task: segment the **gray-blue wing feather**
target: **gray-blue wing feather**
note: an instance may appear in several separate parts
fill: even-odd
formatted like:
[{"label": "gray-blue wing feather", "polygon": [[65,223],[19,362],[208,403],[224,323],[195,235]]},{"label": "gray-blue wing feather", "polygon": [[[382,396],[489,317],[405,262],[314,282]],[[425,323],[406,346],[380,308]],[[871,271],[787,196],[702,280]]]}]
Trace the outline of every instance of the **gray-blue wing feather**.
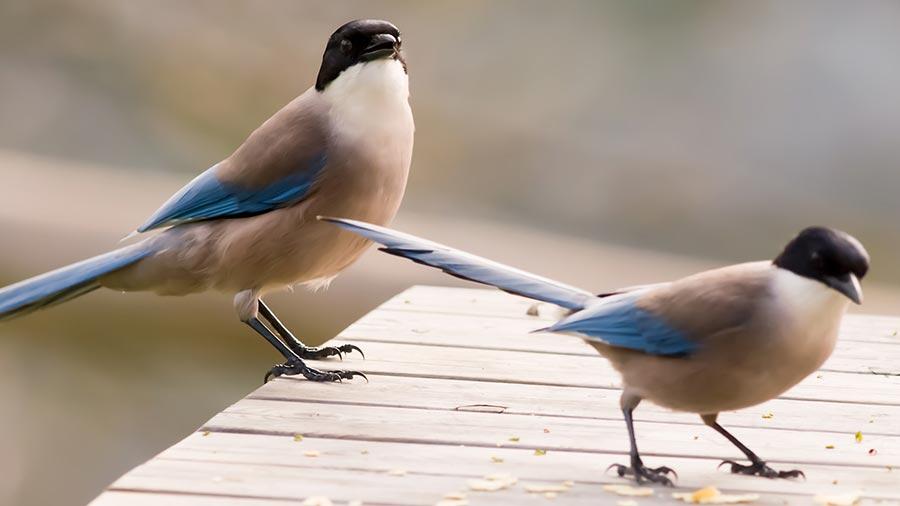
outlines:
[{"label": "gray-blue wing feather", "polygon": [[[590,341],[598,341],[613,346],[636,350],[655,355],[672,356],[684,356],[696,350],[698,345],[671,323],[638,305],[639,299],[654,288],[644,288],[603,298],[589,307],[565,318],[543,330],[551,332],[565,332],[577,334]],[[664,285],[653,285],[657,287]]]},{"label": "gray-blue wing feather", "polygon": [[323,221],[328,221],[367,238],[384,246],[382,250],[388,253],[410,259],[418,263],[442,269],[446,273],[468,280],[496,287],[511,293],[555,304],[568,309],[577,310],[585,307],[586,303],[595,297],[590,292],[555,281],[414,236],[360,221],[336,218],[320,217]]},{"label": "gray-blue wing feather", "polygon": [[308,195],[316,178],[326,165],[326,157],[323,153],[308,160],[303,167],[271,183],[259,186],[237,184],[223,181],[217,174],[217,166],[212,167],[190,182],[172,197],[143,224],[136,231],[143,232],[157,228],[184,223],[214,219],[243,217],[257,215],[298,202]]}]

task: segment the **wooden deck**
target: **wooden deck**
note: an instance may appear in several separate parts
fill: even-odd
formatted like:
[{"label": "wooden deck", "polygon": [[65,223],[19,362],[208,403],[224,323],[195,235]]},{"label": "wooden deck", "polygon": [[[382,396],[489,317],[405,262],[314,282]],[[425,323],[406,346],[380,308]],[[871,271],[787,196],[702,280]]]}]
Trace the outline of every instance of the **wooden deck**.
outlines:
[{"label": "wooden deck", "polygon": [[[366,351],[366,361],[353,354],[342,365],[366,372],[371,380],[323,385],[289,377],[271,381],[217,415],[191,435],[116,481],[93,504],[98,506],[327,504],[310,497],[327,497],[336,504],[434,505],[450,492],[464,492],[465,500],[443,499],[442,505],[556,504],[560,506],[610,504],[633,499],[638,505],[672,504],[671,490],[655,486],[653,497],[621,497],[603,489],[602,484],[630,482],[603,472],[612,462],[627,462],[626,430],[618,407],[619,379],[608,363],[577,338],[527,333],[557,316],[553,306],[541,305],[538,317],[527,314],[532,302],[493,290],[415,287],[391,299],[340,334],[336,341],[357,343]],[[649,466],[668,465],[678,470],[680,492],[714,485],[727,494],[758,493],[756,504],[813,504],[813,495],[859,493],[863,504],[900,504],[900,318],[848,315],[836,352],[823,369],[778,399],[750,409],[721,415],[720,422],[776,467],[804,469],[806,481],[771,480],[733,475],[715,469],[721,459],[741,457],[738,451],[693,415],[672,413],[646,403],[635,412],[639,445]],[[497,472],[514,476],[518,484],[490,493],[470,490],[469,482]],[[557,485],[571,481],[557,496],[526,492],[528,485]],[[341,362],[329,362],[322,368],[337,368]]]}]

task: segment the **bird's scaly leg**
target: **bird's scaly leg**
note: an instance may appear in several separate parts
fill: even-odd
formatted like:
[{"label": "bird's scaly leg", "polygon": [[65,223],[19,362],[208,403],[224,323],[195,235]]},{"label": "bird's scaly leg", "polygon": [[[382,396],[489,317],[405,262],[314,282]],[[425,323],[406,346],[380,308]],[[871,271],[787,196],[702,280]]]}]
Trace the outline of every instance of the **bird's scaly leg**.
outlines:
[{"label": "bird's scaly leg", "polygon": [[751,450],[739,441],[738,439],[716,422],[717,414],[700,416],[706,424],[728,439],[734,445],[743,452],[750,462],[749,465],[740,464],[732,460],[725,460],[718,466],[730,465],[731,473],[736,474],[752,475],[770,478],[792,478],[805,477],[805,474],[800,470],[777,471],[769,466],[758,456]]},{"label": "bird's scaly leg", "polygon": [[645,466],[638,452],[633,424],[632,413],[641,400],[623,393],[622,398],[622,409],[628,430],[630,442],[630,467],[622,464],[613,464],[607,470],[614,469],[619,477],[632,476],[638,484],[648,481],[668,486],[674,486],[673,481],[667,476],[670,474],[677,478],[677,473],[672,469],[666,466],[651,468]]},{"label": "bird's scaly leg", "polygon": [[346,344],[338,346],[312,347],[308,347],[292,334],[280,321],[271,309],[266,305],[262,299],[258,299],[259,314],[263,316],[280,336],[286,345],[301,359],[310,359],[314,360],[333,356],[337,356],[342,359],[344,353],[359,352],[364,358],[365,356],[361,349],[354,345],[350,344]]},{"label": "bird's scaly leg", "polygon": [[306,366],[302,359],[290,349],[269,329],[256,316],[248,318],[245,322],[279,351],[286,359],[286,363],[274,365],[264,377],[264,383],[272,377],[278,377],[284,375],[296,375],[301,374],[310,381],[340,381],[344,379],[351,379],[357,375],[367,379],[362,372],[341,370],[333,371],[322,371]]}]

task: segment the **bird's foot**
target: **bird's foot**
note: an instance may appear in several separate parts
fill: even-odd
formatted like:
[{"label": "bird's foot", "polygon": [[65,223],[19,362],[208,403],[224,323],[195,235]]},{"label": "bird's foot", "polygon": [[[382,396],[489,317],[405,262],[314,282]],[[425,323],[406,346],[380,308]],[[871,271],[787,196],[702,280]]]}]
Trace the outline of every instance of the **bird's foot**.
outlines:
[{"label": "bird's foot", "polygon": [[670,474],[677,479],[677,473],[672,469],[666,466],[651,468],[644,466],[642,462],[638,459],[637,461],[633,462],[631,466],[627,466],[620,464],[614,464],[607,468],[607,472],[611,469],[615,470],[616,474],[620,477],[630,476],[634,478],[636,482],[640,484],[645,482],[658,483],[667,486],[674,487],[674,482],[667,476]]},{"label": "bird's foot", "polygon": [[757,461],[753,462],[749,465],[743,465],[731,460],[724,460],[718,467],[720,468],[725,465],[730,465],[730,469],[731,473],[736,474],[759,476],[772,479],[777,478],[797,478],[801,477],[805,478],[805,474],[800,470],[778,471],[770,467],[763,461]]},{"label": "bird's foot", "polygon": [[303,359],[317,360],[333,356],[343,359],[343,354],[349,354],[356,350],[365,359],[363,351],[357,346],[350,344],[345,344],[338,346],[308,347],[303,346],[297,347],[291,347],[294,352]]},{"label": "bird's foot", "polygon": [[341,381],[345,379],[351,379],[356,376],[360,376],[368,381],[366,375],[357,371],[338,370],[334,371],[322,371],[308,367],[300,360],[292,359],[283,364],[278,364],[272,367],[269,372],[265,375],[264,383],[273,377],[277,378],[283,375],[303,375],[307,380],[321,382],[330,382]]}]

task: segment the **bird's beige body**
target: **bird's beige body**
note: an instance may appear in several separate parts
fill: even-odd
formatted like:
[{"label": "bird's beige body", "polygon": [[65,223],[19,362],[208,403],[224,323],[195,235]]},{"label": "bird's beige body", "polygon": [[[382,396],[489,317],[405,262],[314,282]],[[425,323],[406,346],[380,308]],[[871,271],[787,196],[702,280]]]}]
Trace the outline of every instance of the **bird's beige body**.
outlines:
[{"label": "bird's beige body", "polygon": [[[327,162],[307,196],[296,204],[249,217],[197,222],[176,226],[146,240],[157,242],[156,253],[130,266],[103,277],[102,285],[119,290],[148,290],[171,296],[210,290],[236,293],[235,306],[242,319],[256,311],[256,300],[261,294],[299,284],[320,285],[329,281],[359,257],[370,242],[358,236],[317,220],[318,215],[348,216],[384,225],[391,221],[399,208],[405,189],[412,153],[414,126],[408,99],[408,80],[401,61],[385,59],[351,67],[321,92],[311,88],[260,126],[234,154],[216,166],[221,180],[257,178],[262,185],[285,175],[298,163],[324,148]],[[268,170],[254,172],[254,165],[265,165]]]},{"label": "bird's beige body", "polygon": [[626,397],[649,400],[661,406],[676,410],[704,414],[740,409],[764,402],[783,393],[819,368],[831,354],[836,343],[840,322],[849,301],[846,297],[818,282],[775,267],[771,262],[754,262],[706,272],[677,281],[656,292],[642,303],[691,336],[704,336],[700,347],[696,352],[684,357],[665,357],[606,345],[600,342],[588,340],[622,374]]}]

